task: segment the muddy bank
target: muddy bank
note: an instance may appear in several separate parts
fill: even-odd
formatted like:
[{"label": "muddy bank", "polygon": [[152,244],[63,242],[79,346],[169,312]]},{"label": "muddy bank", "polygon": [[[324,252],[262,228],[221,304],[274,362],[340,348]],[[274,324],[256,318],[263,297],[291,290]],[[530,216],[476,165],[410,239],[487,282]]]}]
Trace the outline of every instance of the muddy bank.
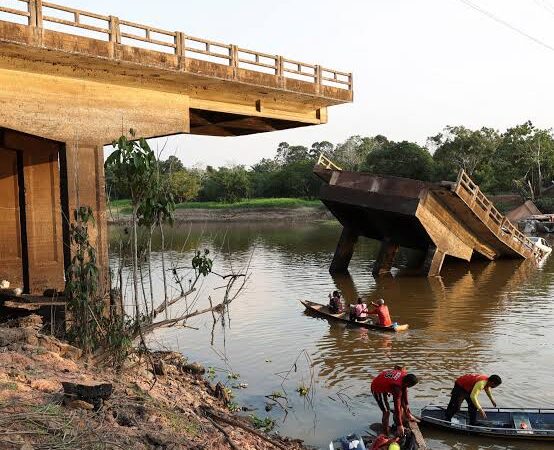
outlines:
[{"label": "muddy bank", "polygon": [[[302,443],[274,435],[270,436],[255,429],[250,419],[230,412],[225,403],[225,390],[212,385],[196,370],[179,353],[161,352],[153,354],[156,369],[151,369],[139,358],[132,359],[122,372],[116,373],[110,369],[98,369],[82,360],[79,350],[52,337],[40,334],[41,320],[37,315],[13,323],[0,325],[0,448],[8,450],[57,449],[178,449],[213,450],[238,448],[247,450],[272,449],[306,450]],[[67,396],[67,385],[94,386],[101,383],[110,386],[109,393],[99,403]]]},{"label": "muddy bank", "polygon": [[[276,208],[236,208],[214,209],[177,209],[175,212],[175,223],[230,222],[236,223],[245,222],[293,222],[300,221],[304,222],[329,219],[333,218],[332,214],[324,207],[319,207]],[[108,223],[117,224],[122,224],[130,222],[130,216],[115,212],[108,215]]]}]

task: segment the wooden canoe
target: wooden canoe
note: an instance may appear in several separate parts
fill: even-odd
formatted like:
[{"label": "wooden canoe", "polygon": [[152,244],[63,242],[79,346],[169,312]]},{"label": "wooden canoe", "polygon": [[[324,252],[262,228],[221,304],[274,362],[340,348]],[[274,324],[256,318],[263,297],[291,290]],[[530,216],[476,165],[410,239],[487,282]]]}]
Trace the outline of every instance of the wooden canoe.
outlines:
[{"label": "wooden canoe", "polygon": [[422,425],[429,425],[459,433],[509,439],[536,440],[543,440],[554,441],[554,409],[517,408],[484,408],[487,420],[478,418],[477,425],[470,425],[468,421],[467,410],[463,410],[456,414],[451,422],[445,419],[445,407],[431,405],[424,408],[421,412],[421,419]]},{"label": "wooden canoe", "polygon": [[385,327],[374,323],[371,319],[364,321],[356,321],[350,320],[349,315],[345,312],[338,314],[332,314],[326,305],[321,304],[305,300],[299,300],[305,306],[306,310],[320,316],[328,318],[328,319],[346,323],[353,326],[375,330],[390,332],[408,331],[409,325],[407,324]]}]

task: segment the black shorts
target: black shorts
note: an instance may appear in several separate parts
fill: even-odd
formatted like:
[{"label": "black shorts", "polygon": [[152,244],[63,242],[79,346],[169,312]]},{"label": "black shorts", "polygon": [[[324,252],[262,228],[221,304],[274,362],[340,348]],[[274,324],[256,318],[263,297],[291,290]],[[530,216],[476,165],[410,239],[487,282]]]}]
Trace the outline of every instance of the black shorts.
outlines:
[{"label": "black shorts", "polygon": [[383,413],[386,412],[390,412],[390,406],[388,400],[388,394],[386,393],[373,393],[373,395],[379,407]]}]

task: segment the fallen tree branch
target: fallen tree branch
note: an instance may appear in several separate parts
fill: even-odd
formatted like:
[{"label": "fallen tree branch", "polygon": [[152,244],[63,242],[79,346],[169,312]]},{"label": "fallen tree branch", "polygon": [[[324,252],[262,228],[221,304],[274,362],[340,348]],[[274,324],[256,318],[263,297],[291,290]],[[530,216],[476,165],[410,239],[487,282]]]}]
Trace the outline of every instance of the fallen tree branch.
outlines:
[{"label": "fallen tree branch", "polygon": [[241,450],[238,446],[233,440],[230,436],[228,432],[222,427],[209,417],[205,418],[217,429],[222,433],[233,450]]},{"label": "fallen tree branch", "polygon": [[142,332],[145,333],[149,333],[158,328],[163,327],[171,326],[177,324],[178,322],[185,321],[189,318],[204,314],[211,311],[216,311],[221,310],[224,306],[223,302],[213,307],[207,308],[201,310],[197,310],[189,314],[181,316],[177,318],[173,319],[169,319],[153,323],[143,325]]},{"label": "fallen tree branch", "polygon": [[260,438],[269,443],[275,447],[281,450],[288,450],[284,446],[276,442],[269,437],[246,425],[236,420],[220,416],[211,410],[206,408],[202,409],[206,415],[213,419],[227,424],[233,426],[241,428],[246,431]]}]

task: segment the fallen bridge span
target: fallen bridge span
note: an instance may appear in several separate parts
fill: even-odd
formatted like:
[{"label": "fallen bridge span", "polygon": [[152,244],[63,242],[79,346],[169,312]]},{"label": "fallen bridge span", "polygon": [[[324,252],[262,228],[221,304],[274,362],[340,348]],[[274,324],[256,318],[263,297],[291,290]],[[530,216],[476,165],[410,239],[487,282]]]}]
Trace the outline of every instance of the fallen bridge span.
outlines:
[{"label": "fallen bridge span", "polygon": [[489,260],[501,258],[543,258],[543,253],[532,242],[495,208],[493,204],[463,170],[459,174],[457,181],[434,183],[389,176],[380,176],[364,173],[344,171],[322,156],[314,168],[314,173],[325,182],[320,191],[320,199],[344,227],[330,267],[330,273],[347,272],[357,239],[361,236],[381,241],[381,246],[373,268],[374,276],[390,272],[400,247],[420,250],[422,257],[416,271],[418,275],[439,276],[446,255],[468,261],[477,255]]}]

